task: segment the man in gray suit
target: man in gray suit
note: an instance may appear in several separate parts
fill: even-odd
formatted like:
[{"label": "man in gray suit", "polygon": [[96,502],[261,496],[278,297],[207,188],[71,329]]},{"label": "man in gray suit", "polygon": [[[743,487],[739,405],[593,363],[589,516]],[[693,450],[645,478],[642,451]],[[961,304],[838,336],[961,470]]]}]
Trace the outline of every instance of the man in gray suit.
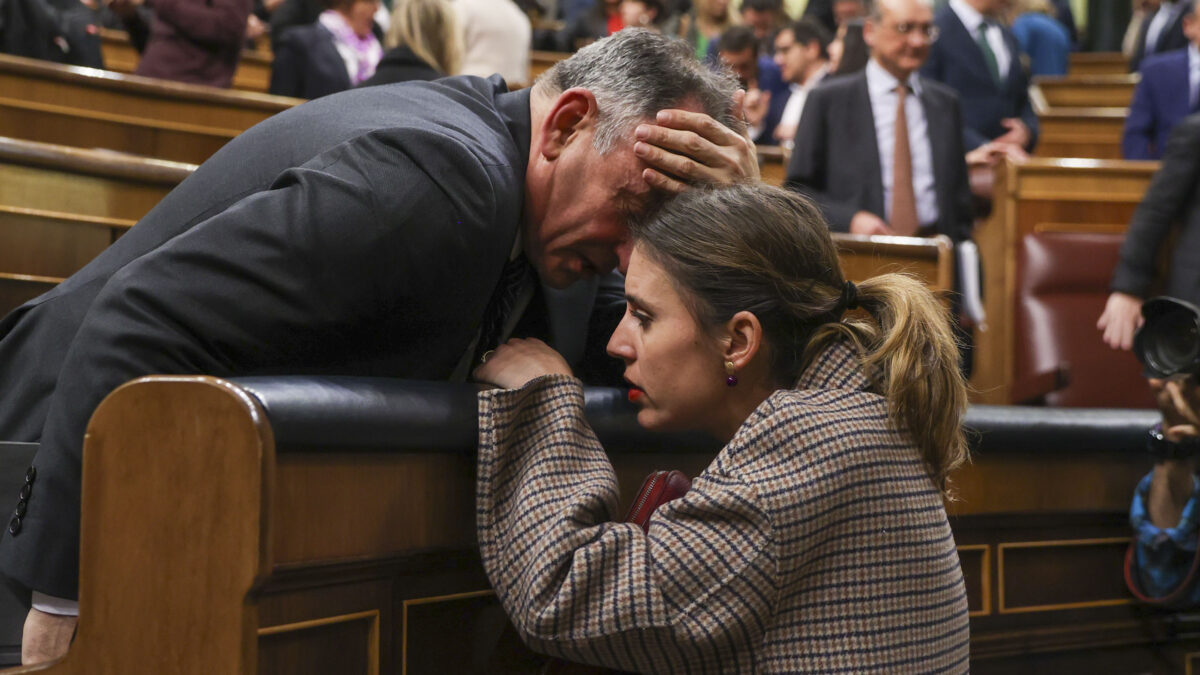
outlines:
[{"label": "man in gray suit", "polygon": [[1128,350],[1132,347],[1133,335],[1142,322],[1141,307],[1155,281],[1161,249],[1174,225],[1181,224],[1173,250],[1165,294],[1200,305],[1200,114],[1193,114],[1179,123],[1169,137],[1159,169],[1154,176],[1129,225],[1111,284],[1112,291],[1096,327],[1103,332],[1103,339],[1110,347]]},{"label": "man in gray suit", "polygon": [[[809,94],[795,137],[795,147],[788,167],[787,186],[815,199],[834,231],[868,234],[919,236],[944,233],[956,242],[970,238],[972,213],[962,137],[962,119],[955,94],[942,84],[919,77],[916,73],[926,59],[937,33],[929,3],[922,0],[884,0],[877,2],[864,27],[864,37],[872,49],[872,59],[862,73],[827,80]],[[907,133],[899,133],[901,120]]]},{"label": "man in gray suit", "polygon": [[530,271],[546,286],[562,288],[628,263],[628,221],[689,180],[728,179],[756,171],[750,144],[737,133],[734,79],[698,64],[685,46],[645,31],[625,31],[559,64],[530,90],[507,93],[501,79],[460,78],[367,88],[326,97],[282,113],[247,131],[211,158],[107,251],[55,289],[17,309],[0,323],[0,438],[42,443],[0,544],[0,568],[35,594],[25,633],[23,660],[36,663],[66,652],[74,626],[70,605],[77,593],[81,447],[87,419],[105,395],[126,381],[150,373],[200,373],[228,376],[269,373],[337,373],[436,379],[465,377],[482,351],[502,341],[534,294]]}]

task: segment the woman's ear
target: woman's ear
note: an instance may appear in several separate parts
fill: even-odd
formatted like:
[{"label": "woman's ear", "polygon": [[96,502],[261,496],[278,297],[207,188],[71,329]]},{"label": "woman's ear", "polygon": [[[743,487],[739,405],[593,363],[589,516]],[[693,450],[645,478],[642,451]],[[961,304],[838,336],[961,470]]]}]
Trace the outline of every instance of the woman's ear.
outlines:
[{"label": "woman's ear", "polygon": [[764,335],[761,323],[753,313],[748,311],[739,311],[725,325],[723,360],[733,362],[735,369],[739,371],[744,370],[762,348]]},{"label": "woman's ear", "polygon": [[542,123],[539,150],[545,159],[555,160],[571,140],[586,127],[594,124],[598,112],[598,108],[594,94],[586,89],[575,87],[562,92],[552,104]]}]

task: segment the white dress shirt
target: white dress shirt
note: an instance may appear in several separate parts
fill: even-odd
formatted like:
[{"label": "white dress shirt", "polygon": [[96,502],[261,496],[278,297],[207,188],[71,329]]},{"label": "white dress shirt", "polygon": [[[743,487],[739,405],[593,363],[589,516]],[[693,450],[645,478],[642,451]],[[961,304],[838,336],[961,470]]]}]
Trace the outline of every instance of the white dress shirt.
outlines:
[{"label": "white dress shirt", "polygon": [[462,74],[484,77],[499,73],[510,86],[531,84],[529,64],[530,60],[531,30],[530,20],[512,0],[456,0],[454,7],[458,16],[463,48]]},{"label": "white dress shirt", "polygon": [[[1003,33],[999,25],[994,21],[989,21],[986,35],[988,43],[995,56],[1001,80],[1007,79],[1013,56],[1010,52],[1003,38]],[[963,0],[950,0],[949,4],[972,37],[973,41],[977,41],[980,24],[984,22],[985,17]]]},{"label": "white dress shirt", "polygon": [[[935,224],[939,216],[933,169],[932,153],[928,125],[920,99],[921,85],[915,72],[907,79],[911,92],[905,99],[905,114],[908,131],[917,214],[920,226]],[[891,220],[895,133],[899,81],[872,59],[865,69],[877,140],[886,213]]]},{"label": "white dress shirt", "polygon": [[1200,50],[1194,42],[1187,47],[1188,59],[1189,83],[1189,110],[1195,110],[1199,98],[1200,100]]},{"label": "white dress shirt", "polygon": [[784,147],[792,148],[794,135],[802,114],[804,105],[808,95],[826,76],[829,72],[829,64],[825,63],[801,85],[794,84],[790,85],[790,95],[781,115],[780,121],[776,128],[776,136]]}]

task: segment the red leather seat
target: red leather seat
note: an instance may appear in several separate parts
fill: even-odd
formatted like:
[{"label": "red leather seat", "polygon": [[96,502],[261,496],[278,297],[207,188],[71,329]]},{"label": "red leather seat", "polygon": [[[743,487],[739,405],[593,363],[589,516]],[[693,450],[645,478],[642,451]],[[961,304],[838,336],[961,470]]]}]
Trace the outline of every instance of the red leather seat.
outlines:
[{"label": "red leather seat", "polygon": [[1142,372],[1141,365],[1131,352],[1113,350],[1104,344],[1095,325],[1109,294],[1108,285],[1117,262],[1123,235],[1088,233],[1039,233],[1025,236],[1018,261],[1016,299],[1016,348],[1014,382],[1029,381],[1066,366],[1069,381],[1066,387],[1046,394],[1045,403],[1053,406],[1146,408],[1155,406]]}]

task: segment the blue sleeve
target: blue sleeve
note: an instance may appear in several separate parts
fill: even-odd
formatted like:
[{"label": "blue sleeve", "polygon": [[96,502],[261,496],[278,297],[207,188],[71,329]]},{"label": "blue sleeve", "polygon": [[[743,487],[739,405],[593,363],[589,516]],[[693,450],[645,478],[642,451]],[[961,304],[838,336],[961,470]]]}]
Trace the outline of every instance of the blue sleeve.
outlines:
[{"label": "blue sleeve", "polygon": [[[1197,521],[1200,498],[1200,481],[1193,476],[1193,492],[1183,510],[1179,524],[1175,528],[1160,529],[1151,522],[1147,508],[1147,498],[1153,474],[1148,474],[1139,483],[1135,491],[1130,512],[1130,518],[1135,538],[1135,559],[1136,579],[1143,593],[1152,597],[1164,597],[1174,592],[1185,579],[1197,552],[1198,525]],[[1176,605],[1200,606],[1200,583],[1194,585]]]},{"label": "blue sleeve", "polygon": [[1155,134],[1154,109],[1150,99],[1149,85],[1144,76],[1136,85],[1122,135],[1122,155],[1124,159],[1133,160],[1145,160],[1152,159],[1150,149]]}]

